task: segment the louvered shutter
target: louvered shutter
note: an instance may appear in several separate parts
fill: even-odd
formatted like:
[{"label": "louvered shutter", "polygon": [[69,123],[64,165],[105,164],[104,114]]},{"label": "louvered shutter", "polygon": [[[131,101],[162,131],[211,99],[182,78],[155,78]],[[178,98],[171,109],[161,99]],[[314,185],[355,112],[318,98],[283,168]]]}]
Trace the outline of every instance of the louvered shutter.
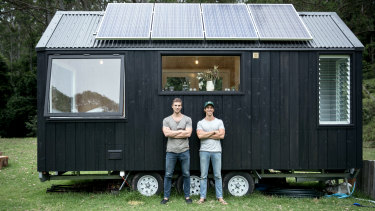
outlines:
[{"label": "louvered shutter", "polygon": [[321,55],[319,58],[319,124],[350,124],[350,57],[345,55]]}]

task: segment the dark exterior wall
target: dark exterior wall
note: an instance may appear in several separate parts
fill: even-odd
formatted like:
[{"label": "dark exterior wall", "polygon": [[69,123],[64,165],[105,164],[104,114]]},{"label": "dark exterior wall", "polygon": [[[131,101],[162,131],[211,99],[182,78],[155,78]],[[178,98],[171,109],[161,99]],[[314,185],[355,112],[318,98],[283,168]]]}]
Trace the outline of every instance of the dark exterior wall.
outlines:
[{"label": "dark exterior wall", "polygon": [[[172,113],[171,104],[172,98],[179,97],[183,99],[183,113],[193,118],[193,134],[190,139],[191,163],[191,170],[199,170],[199,142],[195,131],[197,122],[204,117],[202,105],[208,100],[215,101],[215,116],[223,120],[226,128],[226,138],[222,141],[223,151],[223,170],[258,169],[336,169],[359,168],[362,164],[361,54],[360,52],[349,52],[352,56],[352,99],[352,125],[339,127],[322,127],[318,125],[318,55],[323,52],[311,51],[260,51],[260,59],[251,59],[252,52],[236,52],[241,55],[241,86],[242,94],[232,95],[228,94],[222,95],[170,95],[160,92],[161,82],[161,53],[157,51],[129,51],[124,53],[120,52],[109,52],[125,54],[125,92],[126,120],[47,120],[43,115],[48,56],[43,52],[38,53],[38,171],[126,170],[139,171],[163,170],[166,142],[161,130],[163,118]],[[122,160],[109,160],[107,151],[113,149],[123,149]]]}]

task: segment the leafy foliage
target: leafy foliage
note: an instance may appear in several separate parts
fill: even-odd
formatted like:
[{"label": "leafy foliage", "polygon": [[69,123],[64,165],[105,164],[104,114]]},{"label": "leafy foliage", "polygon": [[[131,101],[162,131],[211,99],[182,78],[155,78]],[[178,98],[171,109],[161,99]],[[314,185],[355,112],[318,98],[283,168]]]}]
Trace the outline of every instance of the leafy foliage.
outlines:
[{"label": "leafy foliage", "polygon": [[207,70],[203,72],[198,73],[197,78],[199,79],[197,80],[203,79],[205,81],[216,81],[218,79],[219,75],[219,71],[218,66],[215,65],[214,67]]},{"label": "leafy foliage", "polygon": [[373,79],[368,79],[364,80],[363,85],[363,141],[368,142],[370,142],[365,144],[365,145],[373,147],[375,147],[375,78],[371,78]]},{"label": "leafy foliage", "polygon": [[11,89],[9,81],[9,71],[8,66],[7,66],[5,57],[1,54],[0,55],[0,94],[1,92],[0,101],[0,113],[4,108],[11,94]]}]

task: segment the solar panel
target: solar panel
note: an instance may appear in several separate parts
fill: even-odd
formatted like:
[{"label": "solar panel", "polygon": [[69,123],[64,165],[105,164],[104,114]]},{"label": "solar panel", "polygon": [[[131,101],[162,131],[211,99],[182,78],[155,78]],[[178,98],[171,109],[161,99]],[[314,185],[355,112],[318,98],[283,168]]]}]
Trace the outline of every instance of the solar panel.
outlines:
[{"label": "solar panel", "polygon": [[256,26],[259,36],[259,40],[310,40],[313,38],[309,32],[297,13],[293,5],[289,4],[248,4],[249,11],[250,11]]},{"label": "solar panel", "polygon": [[231,39],[246,40],[257,40],[258,38],[255,28],[249,13],[245,4],[201,4],[203,15],[203,19],[206,39],[217,40],[227,40]]},{"label": "solar panel", "polygon": [[95,39],[112,39],[110,40],[119,39],[127,40],[130,39],[149,39],[152,19],[153,5],[155,4],[149,3],[109,3],[107,7],[101,24],[97,35]]},{"label": "solar panel", "polygon": [[171,4],[157,3],[155,5],[153,21],[152,28],[151,39],[170,39],[199,40],[203,40],[204,38],[203,27],[200,9],[200,4]]}]

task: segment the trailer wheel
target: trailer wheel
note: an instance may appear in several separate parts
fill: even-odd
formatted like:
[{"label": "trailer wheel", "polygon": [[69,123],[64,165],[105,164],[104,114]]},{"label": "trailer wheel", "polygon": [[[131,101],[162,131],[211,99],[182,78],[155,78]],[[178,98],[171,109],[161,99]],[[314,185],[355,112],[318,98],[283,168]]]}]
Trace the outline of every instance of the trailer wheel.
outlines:
[{"label": "trailer wheel", "polygon": [[[191,175],[190,178],[190,195],[199,195],[200,193],[200,177],[195,175]],[[183,177],[182,175],[178,177],[177,184],[177,190],[179,193],[183,193],[184,192],[183,185]],[[209,186],[208,184],[207,186]]]},{"label": "trailer wheel", "polygon": [[143,195],[146,196],[152,196],[161,192],[163,187],[162,178],[158,173],[142,173],[144,172],[136,174],[133,178],[132,183],[132,189],[137,191]]},{"label": "trailer wheel", "polygon": [[247,194],[251,194],[253,192],[254,188],[254,181],[252,177],[248,173],[244,172],[231,172],[227,174],[226,174],[224,178],[224,190],[230,193],[231,195],[236,196],[243,196]]}]

